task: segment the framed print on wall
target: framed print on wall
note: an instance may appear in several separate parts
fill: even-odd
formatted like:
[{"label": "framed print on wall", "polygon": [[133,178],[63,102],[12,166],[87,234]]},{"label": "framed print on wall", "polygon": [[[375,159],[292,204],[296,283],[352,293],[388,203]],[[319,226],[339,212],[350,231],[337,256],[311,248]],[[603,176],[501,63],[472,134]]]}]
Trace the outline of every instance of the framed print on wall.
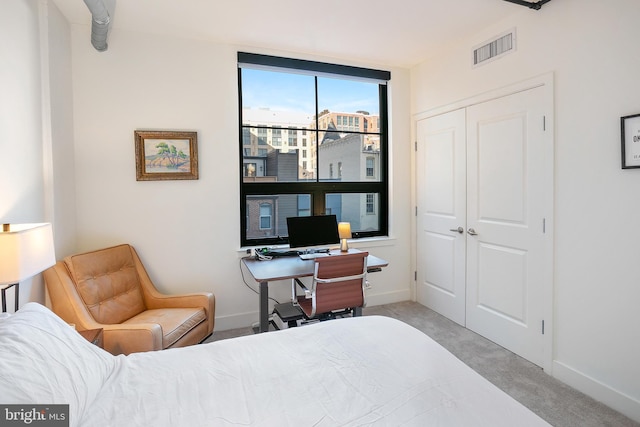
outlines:
[{"label": "framed print on wall", "polygon": [[635,168],[640,168],[640,114],[621,117],[622,169]]},{"label": "framed print on wall", "polygon": [[136,177],[137,181],[161,180],[198,180],[197,132],[169,131],[139,131],[134,131],[136,160]]}]

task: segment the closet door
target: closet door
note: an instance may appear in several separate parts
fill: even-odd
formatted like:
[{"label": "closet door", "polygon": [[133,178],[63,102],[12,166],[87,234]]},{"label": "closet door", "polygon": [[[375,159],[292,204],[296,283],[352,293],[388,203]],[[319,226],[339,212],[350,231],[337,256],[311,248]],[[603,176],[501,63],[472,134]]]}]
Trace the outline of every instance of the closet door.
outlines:
[{"label": "closet door", "polygon": [[465,109],[455,111],[418,121],[416,132],[417,136],[416,159],[417,181],[416,185],[418,209],[417,216],[417,301],[463,326],[465,326],[465,298],[466,186]]},{"label": "closet door", "polygon": [[467,270],[466,327],[539,365],[543,365],[544,351],[543,324],[545,308],[552,303],[544,298],[546,290],[550,286],[545,275],[548,270],[546,252],[549,248],[545,231],[545,213],[549,212],[549,200],[548,175],[552,174],[553,164],[545,154],[553,137],[544,130],[544,88],[537,88],[467,107]]}]

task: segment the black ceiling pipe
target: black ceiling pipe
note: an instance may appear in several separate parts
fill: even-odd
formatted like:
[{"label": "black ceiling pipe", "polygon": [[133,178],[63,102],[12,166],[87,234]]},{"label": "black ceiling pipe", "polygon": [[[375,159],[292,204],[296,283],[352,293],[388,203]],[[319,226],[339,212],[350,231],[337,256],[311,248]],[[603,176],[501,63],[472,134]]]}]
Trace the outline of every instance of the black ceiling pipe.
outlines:
[{"label": "black ceiling pipe", "polygon": [[102,0],[84,0],[92,15],[91,43],[98,52],[106,51],[108,47],[107,40],[110,21],[110,17],[106,6]]},{"label": "black ceiling pipe", "polygon": [[540,10],[543,5],[547,3],[552,0],[541,0],[537,2],[532,2],[521,0],[503,0],[505,1],[516,4],[520,5],[536,10]]}]

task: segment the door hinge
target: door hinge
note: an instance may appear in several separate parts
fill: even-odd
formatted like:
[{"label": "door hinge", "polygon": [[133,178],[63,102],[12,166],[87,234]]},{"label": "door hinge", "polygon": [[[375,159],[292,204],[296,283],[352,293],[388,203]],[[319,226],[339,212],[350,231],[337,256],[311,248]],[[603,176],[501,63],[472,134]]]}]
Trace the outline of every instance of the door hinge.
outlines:
[{"label": "door hinge", "polygon": [[542,320],[542,326],[541,331],[543,336],[545,333],[545,322],[546,321]]},{"label": "door hinge", "polygon": [[542,231],[544,235],[546,232],[546,218],[543,218],[542,223]]},{"label": "door hinge", "polygon": [[417,145],[417,141],[415,141],[414,144],[414,151],[418,152],[417,151],[418,147]]},{"label": "door hinge", "polygon": [[417,271],[418,270],[414,271],[414,281],[417,281]]},{"label": "door hinge", "polygon": [[543,116],[543,131],[546,131],[546,116]]},{"label": "door hinge", "polygon": [[417,218],[418,214],[418,208],[416,205],[415,210],[415,215]]}]

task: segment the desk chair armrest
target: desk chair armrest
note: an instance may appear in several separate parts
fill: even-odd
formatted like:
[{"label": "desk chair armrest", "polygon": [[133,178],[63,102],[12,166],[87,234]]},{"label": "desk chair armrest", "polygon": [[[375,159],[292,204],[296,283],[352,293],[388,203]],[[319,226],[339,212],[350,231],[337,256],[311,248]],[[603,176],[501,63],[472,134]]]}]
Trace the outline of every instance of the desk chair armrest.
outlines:
[{"label": "desk chair armrest", "polygon": [[312,297],[312,293],[311,290],[306,287],[306,285],[297,278],[293,278],[292,281],[292,296],[296,295],[296,287],[295,289],[296,284],[303,289],[306,298],[308,299]]}]

